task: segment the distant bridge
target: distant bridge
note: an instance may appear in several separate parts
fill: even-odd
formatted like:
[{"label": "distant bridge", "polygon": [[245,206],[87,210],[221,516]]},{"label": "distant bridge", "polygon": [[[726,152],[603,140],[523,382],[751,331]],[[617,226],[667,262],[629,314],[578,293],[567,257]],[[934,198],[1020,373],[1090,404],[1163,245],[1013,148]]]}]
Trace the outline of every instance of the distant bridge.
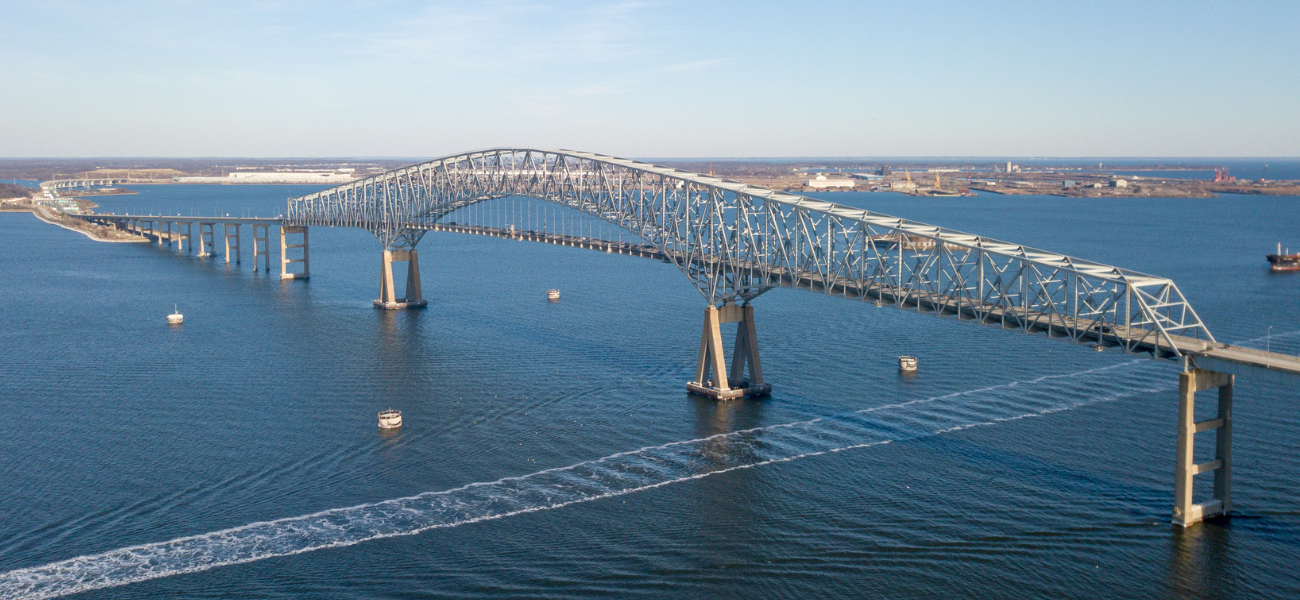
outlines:
[{"label": "distant bridge", "polygon": [[[752,301],[773,288],[801,289],[1081,343],[1183,362],[1174,521],[1186,525],[1229,510],[1232,377],[1238,375],[1292,385],[1300,384],[1300,358],[1219,344],[1172,280],[1011,243],[713,177],[610,156],[566,150],[492,149],[450,156],[409,166],[289,200],[281,226],[281,277],[309,277],[307,231],[310,226],[355,226],[372,232],[384,246],[378,307],[394,309],[425,306],[419,276],[417,244],[428,231],[449,231],[565,245],[657,258],[675,265],[704,297],[706,306],[695,378],[686,385],[690,391],[721,399],[767,394],[771,387],[763,380]],[[510,197],[534,198],[589,215],[644,240],[644,245],[540,231],[468,223],[456,216],[475,206]],[[1194,433],[1217,429],[1219,442],[1215,460],[1197,464],[1192,457]],[[1219,389],[1219,417],[1194,422],[1195,391]],[[152,231],[173,218],[89,214],[89,218]],[[1215,472],[1215,498],[1200,505],[1192,501],[1192,479],[1197,472]],[[222,219],[200,217],[200,254],[215,246],[215,227]],[[729,368],[719,325],[738,324]],[[408,262],[405,293],[398,297],[392,270],[392,262]],[[227,247],[233,222],[237,252],[239,219],[225,219]],[[286,235],[300,235],[301,244],[288,244]],[[289,272],[293,261],[303,263],[301,272]]]},{"label": "distant bridge", "polygon": [[132,178],[128,176],[120,177],[95,177],[64,179],[41,182],[40,186],[43,191],[53,191],[73,189],[90,189],[96,187],[115,186],[115,185],[135,183],[146,184],[171,183],[171,179]]}]

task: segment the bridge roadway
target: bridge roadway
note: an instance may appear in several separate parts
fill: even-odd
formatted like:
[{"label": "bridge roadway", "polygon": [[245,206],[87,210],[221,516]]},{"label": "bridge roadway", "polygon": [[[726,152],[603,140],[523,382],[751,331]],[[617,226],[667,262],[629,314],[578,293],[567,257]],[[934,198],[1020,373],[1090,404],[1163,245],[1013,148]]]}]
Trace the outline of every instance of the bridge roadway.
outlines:
[{"label": "bridge roadway", "polygon": [[[777,269],[772,283],[781,286],[842,295],[867,301],[875,301],[956,318],[987,323],[995,321],[1007,328],[1026,329],[1051,336],[1081,330],[1086,331],[1077,341],[1094,343],[1103,347],[1150,353],[1154,357],[1167,358],[1188,357],[1194,367],[1292,386],[1300,386],[1300,357],[1242,347],[1172,334],[1173,347],[1156,337],[1126,347],[1125,340],[1133,338],[1122,325],[1089,328],[1084,320],[1071,317],[1055,317],[1066,321],[1067,327],[1054,327],[1052,315],[1035,311],[1021,311],[992,304],[963,302],[961,298],[934,293],[904,294],[895,288],[880,285],[860,286],[857,280],[837,278],[828,285],[822,278],[809,274],[795,275],[784,269]],[[672,262],[689,259],[682,251],[661,251],[653,246],[526,230],[454,224],[435,224],[427,227],[427,231],[441,231],[551,244],[661,260]],[[709,262],[709,259],[694,258],[698,262]]]},{"label": "bridge roadway", "polygon": [[[249,225],[253,232],[253,261],[256,270],[260,259],[265,270],[270,271],[270,242],[269,229],[274,226],[280,230],[281,279],[305,279],[309,274],[306,228],[286,226],[282,218],[212,216],[188,217],[180,216],[84,213],[64,213],[68,216],[130,232],[169,246],[177,245],[179,251],[184,251],[187,243],[191,251],[197,249],[199,258],[216,254],[217,225],[222,226],[225,262],[241,263],[241,225]],[[286,235],[292,233],[302,233],[302,244],[289,244]],[[303,263],[303,273],[290,273],[287,266],[293,263]],[[300,248],[302,258],[292,258],[289,251]],[[196,234],[194,224],[199,226]]]},{"label": "bridge roadway", "polygon": [[[1172,280],[844,206],[640,162],[578,151],[498,148],[455,155],[384,173],[290,200],[285,218],[179,217],[132,215],[78,215],[150,235],[166,223],[170,245],[173,225],[186,224],[186,237],[201,256],[211,255],[217,225],[225,227],[227,263],[238,251],[239,226],[249,224],[262,244],[268,227],[280,227],[282,279],[308,278],[308,226],[353,226],[371,230],[384,246],[378,307],[390,309],[423,307],[416,246],[426,232],[451,232],[559,245],[661,260],[676,265],[707,299],[696,373],[687,390],[722,400],[764,394],[772,388],[763,380],[751,299],[777,287],[806,290],[1054,338],[1181,362],[1173,523],[1184,526],[1230,512],[1232,404],[1235,375],[1300,388],[1300,358],[1216,342]],[[610,222],[650,243],[638,244],[528,230],[443,222],[458,210],[511,195],[537,198]],[[1195,421],[1195,392],[1218,390],[1217,417]],[[1194,459],[1195,434],[1216,431],[1214,459],[1199,463]],[[1195,475],[1213,474],[1213,496],[1197,504],[1192,492]],[[391,262],[408,262],[405,298],[396,296]],[[719,325],[737,324],[729,370]],[[301,235],[301,243],[289,244],[285,235]],[[290,273],[290,263],[302,263],[302,271]]]},{"label": "bridge roadway", "polygon": [[[1160,337],[1148,336],[1134,343],[1128,342],[1136,337],[1123,325],[1090,326],[1088,320],[984,302],[974,302],[942,293],[907,291],[881,284],[865,284],[860,280],[842,277],[827,279],[810,272],[794,273],[784,267],[761,269],[771,285],[813,291],[896,306],[953,318],[1046,334],[1050,337],[1071,337],[1070,332],[1081,332],[1074,340],[1132,352],[1150,353],[1153,357],[1175,359],[1185,356],[1193,367],[1291,386],[1300,386],[1300,357],[1264,351],[1178,335],[1169,335],[1172,345]],[[424,231],[467,234],[585,249],[608,253],[660,260],[672,263],[689,261],[701,266],[708,266],[717,261],[712,257],[689,256],[687,252],[659,249],[652,245],[538,231],[452,223],[434,223],[415,227]],[[237,225],[282,226],[283,218],[202,216],[194,217],[119,214],[82,214],[73,216],[92,221],[123,223],[205,223]],[[156,240],[161,235],[148,228],[129,225],[127,229]],[[737,267],[759,272],[758,266],[741,263]]]},{"label": "bridge roadway", "polygon": [[43,191],[54,191],[66,189],[87,189],[99,186],[111,186],[121,184],[150,184],[171,183],[171,179],[160,179],[117,177],[96,177],[92,178],[65,179],[41,182],[40,186]]}]

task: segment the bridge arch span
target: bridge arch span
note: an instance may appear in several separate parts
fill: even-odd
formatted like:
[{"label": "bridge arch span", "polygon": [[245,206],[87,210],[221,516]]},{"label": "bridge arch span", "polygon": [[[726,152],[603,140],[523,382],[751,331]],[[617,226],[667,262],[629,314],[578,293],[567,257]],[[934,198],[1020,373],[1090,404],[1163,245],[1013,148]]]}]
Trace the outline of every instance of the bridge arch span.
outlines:
[{"label": "bridge arch span", "polygon": [[1191,339],[1213,344],[1214,338],[1172,280],[1117,267],[846,206],[644,162],[573,150],[497,148],[452,155],[393,170],[288,201],[287,224],[361,227],[375,233],[387,251],[408,252],[446,215],[475,203],[512,196],[526,196],[562,205],[602,219],[647,240],[691,280],[710,306],[741,304],[777,286],[808,290],[1080,341],[1088,340],[1163,357],[1179,357]]}]

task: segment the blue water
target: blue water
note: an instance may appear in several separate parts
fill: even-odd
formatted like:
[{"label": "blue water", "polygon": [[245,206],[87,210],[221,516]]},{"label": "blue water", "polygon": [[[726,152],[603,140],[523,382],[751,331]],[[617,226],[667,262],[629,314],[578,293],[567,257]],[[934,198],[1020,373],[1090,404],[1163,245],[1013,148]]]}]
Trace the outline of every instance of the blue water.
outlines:
[{"label": "blue water", "polygon": [[[1236,518],[1183,530],[1170,526],[1176,409],[1176,365],[798,291],[774,290],[755,301],[765,374],[775,389],[771,399],[720,404],[685,394],[698,346],[702,300],[676,268],[656,261],[491,238],[430,233],[420,245],[427,310],[375,311],[379,243],[362,230],[312,228],[312,279],[287,282],[253,271],[247,245],[241,266],[142,244],[101,244],[22,214],[0,214],[0,341],[0,599],[18,593],[23,577],[39,575],[50,593],[82,590],[86,598],[733,597],[1294,597],[1300,594],[1299,393],[1270,385],[1238,381],[1234,445]],[[1219,339],[1263,347],[1270,325],[1272,349],[1300,353],[1300,277],[1269,273],[1262,257],[1278,242],[1299,248],[1297,198],[1097,199],[986,195],[953,199],[828,192],[826,199],[1172,277]],[[102,211],[274,215],[306,186],[138,186],[139,195],[98,198]],[[379,434],[373,413],[389,406],[403,410],[406,425],[396,434]],[[894,364],[898,354],[918,354],[920,374],[900,378]],[[162,320],[176,302],[186,325],[169,329]],[[562,289],[560,303],[545,301],[547,288]]]}]

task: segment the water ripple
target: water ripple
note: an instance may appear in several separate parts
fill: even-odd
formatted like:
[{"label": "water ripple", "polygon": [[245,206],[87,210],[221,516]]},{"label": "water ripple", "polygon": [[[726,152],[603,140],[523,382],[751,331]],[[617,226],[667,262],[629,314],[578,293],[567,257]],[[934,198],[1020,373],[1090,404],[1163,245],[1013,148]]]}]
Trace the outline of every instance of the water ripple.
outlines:
[{"label": "water ripple", "polygon": [[1171,387],[1166,365],[1154,361],[1138,360],[1074,373],[1049,376],[868,409],[840,415],[745,430],[637,449],[567,466],[450,489],[241,526],[198,535],[128,547],[0,573],[0,599],[48,598],[323,549],[545,510],[656,488],[728,472],[1046,415],[1086,405],[1163,391]]}]

